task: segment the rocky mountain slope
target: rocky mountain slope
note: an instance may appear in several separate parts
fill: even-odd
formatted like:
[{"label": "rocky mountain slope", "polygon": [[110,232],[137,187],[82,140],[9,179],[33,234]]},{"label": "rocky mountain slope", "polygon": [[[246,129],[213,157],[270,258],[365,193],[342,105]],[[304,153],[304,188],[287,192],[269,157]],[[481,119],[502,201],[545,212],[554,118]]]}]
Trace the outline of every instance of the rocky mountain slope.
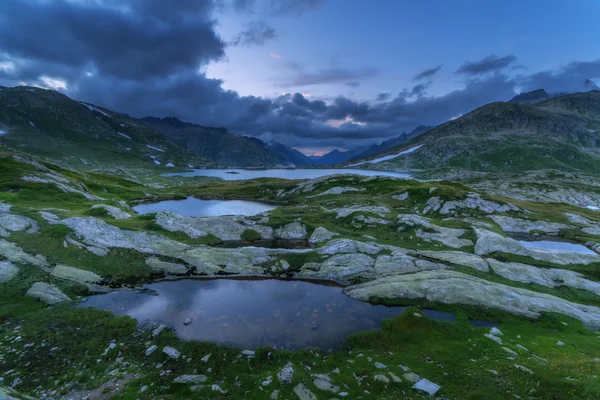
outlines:
[{"label": "rocky mountain slope", "polygon": [[591,91],[554,98],[533,105],[498,102],[483,106],[459,118],[437,127],[403,145],[368,159],[381,162],[366,163],[369,167],[377,169],[396,170],[408,169],[438,171],[466,171],[470,173],[513,172],[547,169],[566,171],[577,171],[597,175],[600,170],[600,91]]},{"label": "rocky mountain slope", "polygon": [[101,168],[113,168],[117,166],[134,166],[145,167],[168,166],[181,168],[211,166],[217,164],[198,155],[167,139],[163,135],[132,118],[94,105],[76,101],[55,91],[29,87],[0,88],[0,91],[0,142],[0,146],[4,149],[37,155],[49,160],[88,169]]},{"label": "rocky mountain slope", "polygon": [[276,142],[267,144],[258,139],[238,135],[230,132],[225,128],[213,128],[185,122],[173,117],[162,118],[146,117],[139,120],[148,126],[162,133],[167,138],[206,158],[210,159],[220,164],[230,166],[266,166],[292,164],[301,165],[313,164],[311,160],[306,156],[295,150]]}]

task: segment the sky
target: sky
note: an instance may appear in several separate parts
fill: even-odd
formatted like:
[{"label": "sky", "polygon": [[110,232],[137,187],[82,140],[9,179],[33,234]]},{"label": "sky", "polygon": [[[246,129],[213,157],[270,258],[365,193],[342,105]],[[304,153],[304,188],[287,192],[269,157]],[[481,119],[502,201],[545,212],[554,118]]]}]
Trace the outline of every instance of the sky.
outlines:
[{"label": "sky", "polygon": [[600,84],[600,22],[600,1],[590,0],[567,2],[562,0],[443,1],[363,0],[1,0],[0,5],[0,86],[32,85],[58,90],[73,98],[136,116],[170,116],[207,126],[225,127],[232,132],[283,143],[310,154],[369,145],[393,138],[420,125],[438,125],[490,102],[508,100],[519,93],[542,88],[549,92],[582,92],[586,78]]}]

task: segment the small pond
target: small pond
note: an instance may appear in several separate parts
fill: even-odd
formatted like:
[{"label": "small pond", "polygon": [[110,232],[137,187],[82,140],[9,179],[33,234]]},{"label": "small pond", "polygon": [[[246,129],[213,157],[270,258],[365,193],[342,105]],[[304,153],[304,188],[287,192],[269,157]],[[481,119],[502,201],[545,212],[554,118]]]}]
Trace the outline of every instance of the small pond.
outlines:
[{"label": "small pond", "polygon": [[356,174],[366,176],[388,176],[402,178],[411,178],[411,173],[366,170],[360,169],[276,169],[256,170],[234,169],[200,169],[188,172],[163,174],[163,176],[185,176],[189,177],[194,176],[218,177],[224,180],[245,180],[268,177],[271,178],[294,179],[312,179],[324,176],[338,174]]},{"label": "small pond", "polygon": [[580,244],[576,244],[567,242],[545,240],[533,241],[527,241],[521,240],[520,243],[526,247],[532,249],[538,249],[556,251],[573,252],[587,254],[596,255],[596,253],[590,249]]},{"label": "small pond", "polygon": [[[280,348],[294,349],[313,347],[327,350],[341,347],[346,337],[355,332],[379,329],[383,319],[392,318],[400,314],[404,308],[370,304],[353,299],[343,294],[340,287],[320,283],[292,280],[258,279],[184,279],[162,281],[146,285],[147,289],[154,290],[157,294],[121,291],[91,296],[79,306],[108,309],[117,314],[130,316],[141,322],[147,321],[162,323],[175,328],[179,336],[184,339],[206,341],[246,348],[254,348],[265,345]],[[423,309],[424,314],[437,320],[455,321],[454,315],[450,313]],[[190,325],[183,325],[186,318],[192,318]]]},{"label": "small pond", "polygon": [[250,201],[236,200],[202,200],[191,197],[184,200],[167,200],[154,203],[142,204],[134,207],[134,210],[141,214],[155,213],[161,211],[170,211],[187,216],[208,216],[237,215],[250,216],[274,209],[276,206],[264,203]]}]

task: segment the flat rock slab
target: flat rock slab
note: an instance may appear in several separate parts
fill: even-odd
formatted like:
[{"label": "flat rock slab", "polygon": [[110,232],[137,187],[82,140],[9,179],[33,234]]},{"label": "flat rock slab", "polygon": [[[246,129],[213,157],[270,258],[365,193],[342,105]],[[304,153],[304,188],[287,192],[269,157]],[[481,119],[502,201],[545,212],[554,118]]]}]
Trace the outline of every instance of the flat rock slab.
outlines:
[{"label": "flat rock slab", "polygon": [[19,270],[12,262],[8,261],[0,261],[0,284],[5,283],[11,280],[17,276],[19,272]]},{"label": "flat rock slab", "polygon": [[98,283],[102,281],[102,277],[90,271],[82,270],[64,265],[58,265],[52,270],[51,275],[55,276],[55,277],[83,284],[92,283]]},{"label": "flat rock slab", "polygon": [[297,397],[301,400],[317,400],[317,396],[308,389],[304,384],[300,383],[296,386],[295,386],[293,390]]},{"label": "flat rock slab", "polygon": [[415,389],[420,390],[425,392],[431,396],[435,395],[440,389],[441,387],[438,385],[426,379],[422,379],[413,385],[413,389]]},{"label": "flat rock slab", "polygon": [[44,282],[36,282],[27,290],[26,295],[40,299],[48,304],[53,305],[65,302],[71,301],[72,300],[55,286]]}]

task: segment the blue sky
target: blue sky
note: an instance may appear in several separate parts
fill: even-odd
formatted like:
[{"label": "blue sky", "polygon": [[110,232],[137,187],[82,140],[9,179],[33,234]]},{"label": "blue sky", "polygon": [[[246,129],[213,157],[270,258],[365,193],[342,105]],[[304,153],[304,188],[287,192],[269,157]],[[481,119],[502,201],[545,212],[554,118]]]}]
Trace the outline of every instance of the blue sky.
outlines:
[{"label": "blue sky", "polygon": [[136,116],[170,116],[207,126],[223,126],[236,133],[281,142],[310,153],[368,145],[395,137],[420,125],[437,125],[493,101],[506,101],[520,92],[542,88],[550,92],[566,93],[585,90],[586,78],[600,84],[600,1],[518,0],[455,1],[327,0],[1,0],[0,5],[0,86],[33,85],[59,90],[72,97]]}]

